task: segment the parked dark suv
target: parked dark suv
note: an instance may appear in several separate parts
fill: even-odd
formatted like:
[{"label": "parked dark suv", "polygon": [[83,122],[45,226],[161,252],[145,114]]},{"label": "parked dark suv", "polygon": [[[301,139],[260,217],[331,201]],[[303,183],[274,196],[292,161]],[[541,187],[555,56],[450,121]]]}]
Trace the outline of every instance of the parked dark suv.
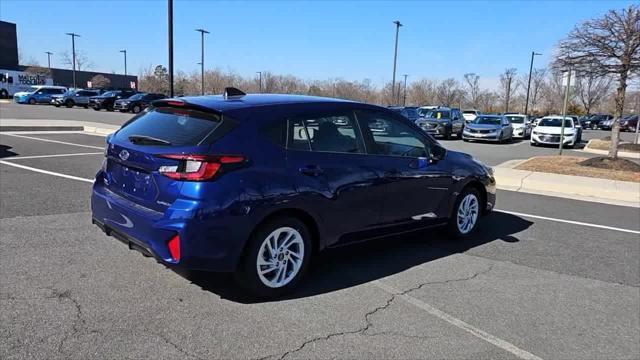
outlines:
[{"label": "parked dark suv", "polygon": [[114,109],[115,101],[119,99],[126,99],[137,93],[135,90],[115,90],[111,91],[108,91],[98,96],[91,97],[89,100],[89,106],[95,110],[98,111],[102,109],[106,109],[108,111],[113,111]]},{"label": "parked dark suv", "polygon": [[[238,285],[260,297],[278,296],[292,289],[306,272],[312,254],[323,249],[414,230],[443,225],[456,237],[469,236],[475,229],[481,216],[493,208],[496,200],[493,171],[467,154],[447,150],[405,118],[391,110],[372,105],[327,98],[269,94],[245,95],[237,89],[227,89],[227,96],[207,96],[160,100],[125,124],[106,140],[106,156],[94,182],[91,203],[93,221],[106,233],[167,265],[200,270],[233,272]],[[392,123],[393,132],[380,132],[380,122]]]},{"label": "parked dark suv", "polygon": [[114,108],[115,110],[119,110],[121,112],[132,112],[136,114],[140,112],[150,105],[153,101],[166,98],[166,96],[162,94],[146,93],[138,93],[126,99],[119,99],[115,101]]}]

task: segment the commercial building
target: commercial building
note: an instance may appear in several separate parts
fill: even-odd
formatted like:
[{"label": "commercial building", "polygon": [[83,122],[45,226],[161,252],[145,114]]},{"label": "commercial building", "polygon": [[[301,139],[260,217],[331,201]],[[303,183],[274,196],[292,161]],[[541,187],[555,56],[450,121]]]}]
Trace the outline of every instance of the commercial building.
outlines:
[{"label": "commercial building", "polygon": [[[0,21],[0,72],[5,72],[9,73],[13,81],[17,82],[21,79],[33,79],[33,76],[23,76],[19,78],[16,76],[12,76],[13,72],[23,72],[31,67],[19,64],[19,60],[16,24]],[[107,73],[82,70],[84,71],[76,71],[76,87],[89,87],[88,83],[95,75],[101,75],[110,80],[111,87],[116,88],[137,88],[138,82],[137,76],[129,75]],[[69,87],[73,87],[73,73],[72,69],[68,69],[54,68],[48,69],[45,63],[44,69],[47,69],[51,78],[54,85]],[[34,85],[25,83],[24,85]],[[43,49],[43,52],[48,49]]]}]

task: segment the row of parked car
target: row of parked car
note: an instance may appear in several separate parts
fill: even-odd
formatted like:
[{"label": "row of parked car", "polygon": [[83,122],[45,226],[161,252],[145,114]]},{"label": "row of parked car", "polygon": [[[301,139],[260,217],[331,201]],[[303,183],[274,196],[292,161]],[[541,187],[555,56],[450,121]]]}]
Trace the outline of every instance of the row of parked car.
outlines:
[{"label": "row of parked car", "polygon": [[140,92],[129,89],[116,89],[112,90],[100,89],[68,89],[64,87],[56,86],[33,86],[29,91],[21,92],[14,94],[14,102],[24,104],[49,104],[59,107],[63,106],[70,108],[78,106],[86,108],[91,108],[97,111],[101,110],[139,113],[151,104],[153,101],[165,98],[167,97],[162,94]]},{"label": "row of parked car", "polygon": [[[541,117],[530,117],[526,115],[517,113],[491,114],[484,114],[476,110],[463,110],[456,108],[437,106],[409,107],[391,106],[389,108],[412,120],[426,132],[433,136],[448,139],[457,138],[466,141],[477,141],[508,142],[515,138],[530,139],[531,145],[546,144],[558,145],[560,141],[560,133],[562,125],[562,116],[556,115]],[[612,115],[598,114],[580,117],[571,114],[566,117],[563,143],[571,148],[581,142],[583,129],[599,129],[610,130],[614,119]],[[627,115],[620,120],[620,127],[622,131],[635,131],[638,123],[638,115]]]}]

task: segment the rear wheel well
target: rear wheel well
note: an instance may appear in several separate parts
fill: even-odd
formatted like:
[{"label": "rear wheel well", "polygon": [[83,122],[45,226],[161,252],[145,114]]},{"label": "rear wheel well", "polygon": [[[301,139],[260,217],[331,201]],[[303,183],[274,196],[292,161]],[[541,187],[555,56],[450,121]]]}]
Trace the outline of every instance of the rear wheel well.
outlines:
[{"label": "rear wheel well", "polygon": [[250,235],[251,239],[259,227],[268,222],[276,218],[283,217],[292,217],[296,218],[301,221],[306,225],[308,229],[311,234],[312,240],[311,238],[314,253],[318,252],[320,248],[319,231],[318,226],[314,218],[309,214],[303,210],[299,209],[292,208],[288,209],[284,209],[278,210],[270,214],[263,219],[260,223],[255,226]]},{"label": "rear wheel well", "polygon": [[482,214],[486,214],[487,196],[486,190],[484,186],[480,181],[477,180],[473,180],[464,186],[463,191],[467,188],[472,188],[476,190],[480,194],[481,200],[480,198],[481,206],[481,212]]}]

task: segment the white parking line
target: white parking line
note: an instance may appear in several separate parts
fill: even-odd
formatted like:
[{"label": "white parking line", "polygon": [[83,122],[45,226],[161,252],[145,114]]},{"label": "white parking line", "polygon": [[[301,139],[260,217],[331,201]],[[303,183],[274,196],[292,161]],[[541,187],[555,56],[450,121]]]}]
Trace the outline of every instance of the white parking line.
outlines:
[{"label": "white parking line", "polygon": [[49,171],[22,165],[16,164],[6,161],[0,160],[0,164],[2,164],[19,168],[40,173],[51,175],[84,182],[92,183],[95,181],[92,179],[87,179],[69,175]]},{"label": "white parking line", "polygon": [[34,140],[61,144],[75,146],[88,148],[104,150],[104,147],[100,147],[87,145],[72,143],[62,141],[32,137],[21,135],[5,133],[3,133],[3,135]]},{"label": "white parking line", "polygon": [[582,226],[591,227],[622,232],[636,234],[640,234],[640,231],[609,226],[588,223],[576,221],[560,219],[536,215],[517,212],[502,210],[495,209],[494,211],[513,215],[538,219],[570,224]]},{"label": "white parking line", "polygon": [[500,348],[513,354],[521,359],[534,360],[542,360],[541,358],[508,342],[471,325],[416,298],[407,294],[404,294],[399,290],[378,280],[374,280],[371,284],[386,292],[400,297],[407,302],[415,306],[429,314],[449,323],[450,324],[467,332],[474,336],[492,344]]},{"label": "white parking line", "polygon": [[16,157],[6,158],[6,160],[11,160],[11,161],[15,160],[32,159],[46,158],[63,157],[73,156],[94,155],[102,155],[105,153],[101,152],[93,152],[89,153],[76,153],[62,154],[48,155],[26,156],[20,156]]}]

